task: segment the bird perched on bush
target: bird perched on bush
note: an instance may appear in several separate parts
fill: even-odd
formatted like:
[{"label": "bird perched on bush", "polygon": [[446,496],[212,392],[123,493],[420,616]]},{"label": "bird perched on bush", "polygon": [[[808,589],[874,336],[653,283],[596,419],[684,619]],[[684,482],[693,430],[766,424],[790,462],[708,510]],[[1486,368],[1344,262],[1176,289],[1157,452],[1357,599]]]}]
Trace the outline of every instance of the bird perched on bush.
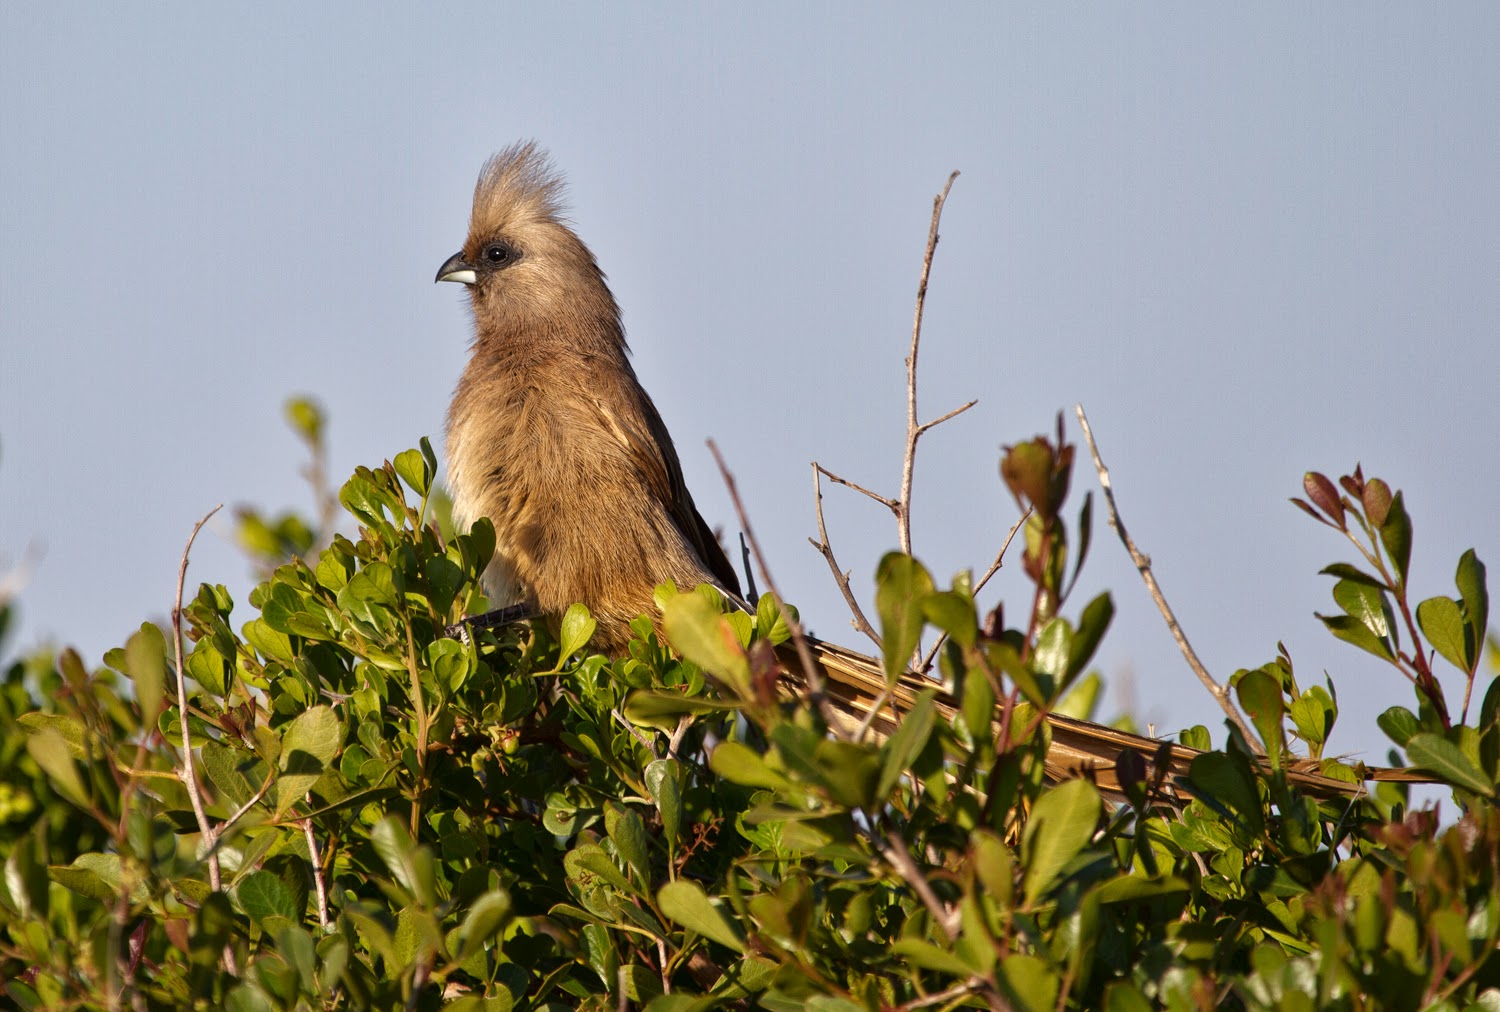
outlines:
[{"label": "bird perched on bush", "polygon": [[[739,600],[738,577],[686,489],[673,441],[631,366],[618,306],[593,255],[561,217],[561,178],[534,144],[522,142],[489,159],[478,178],[466,241],[438,270],[437,280],[466,284],[474,317],[472,354],[457,387],[448,416],[447,453],[455,522],[465,528],[483,516],[494,523],[497,548],[484,580],[493,603],[557,621],[571,604],[581,601],[598,621],[593,646],[616,655],[631,641],[630,620],[656,611],[654,588],[670,580],[685,589],[709,582]],[[1149,774],[1166,787],[1185,778],[1196,751],[1049,713],[1049,776],[1089,776],[1108,791],[1119,791],[1119,766]],[[812,639],[817,677],[845,728],[869,725],[878,736],[892,734],[917,693],[931,684],[914,674],[891,686],[879,661]],[[1313,760],[1289,765],[1287,774],[1311,795],[1357,794],[1359,785],[1324,775]],[[803,690],[811,679],[792,650],[778,652],[789,686]],[[1370,779],[1422,780],[1404,770],[1367,770]],[[957,702],[940,695],[936,705],[951,714]]]},{"label": "bird perched on bush", "polygon": [[585,603],[598,623],[594,644],[615,654],[630,640],[629,620],[655,610],[653,588],[669,579],[685,589],[707,581],[738,596],[738,578],[688,492],[670,435],[630,364],[618,306],[592,254],[560,215],[561,178],[533,143],[502,150],[485,164],[476,185],[469,228],[462,250],[442,265],[436,279],[466,284],[474,316],[472,355],[457,387],[448,416],[447,456],[455,519],[462,527],[487,516],[496,528],[496,553],[486,575],[486,590],[497,605],[524,605],[555,619],[573,602]]}]

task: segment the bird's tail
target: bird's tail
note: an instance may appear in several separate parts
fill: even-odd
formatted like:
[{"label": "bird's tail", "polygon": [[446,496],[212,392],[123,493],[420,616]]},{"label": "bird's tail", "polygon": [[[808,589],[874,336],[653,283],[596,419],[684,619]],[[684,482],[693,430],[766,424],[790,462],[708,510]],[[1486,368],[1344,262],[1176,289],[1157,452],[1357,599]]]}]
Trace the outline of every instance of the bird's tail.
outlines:
[{"label": "bird's tail", "polygon": [[[1049,713],[1044,717],[1051,733],[1045,761],[1047,776],[1054,781],[1080,777],[1093,781],[1104,793],[1121,798],[1120,780],[1122,763],[1131,779],[1144,778],[1172,790],[1186,783],[1191,762],[1203,752],[1177,743],[1122,731],[1095,722]],[[822,680],[824,693],[844,732],[866,726],[880,740],[893,734],[922,691],[941,687],[928,678],[906,672],[890,685],[880,661],[839,646],[809,637],[808,645]],[[1411,769],[1356,766],[1344,766],[1363,779],[1355,782],[1326,774],[1319,760],[1288,757],[1282,764],[1288,780],[1308,795],[1322,799],[1356,796],[1365,792],[1364,781],[1435,783],[1432,777]],[[804,691],[809,688],[804,666],[791,642],[777,649],[792,685]],[[956,699],[941,690],[934,701],[940,714],[950,719],[959,711]],[[1257,765],[1269,771],[1269,760],[1257,758]]]}]

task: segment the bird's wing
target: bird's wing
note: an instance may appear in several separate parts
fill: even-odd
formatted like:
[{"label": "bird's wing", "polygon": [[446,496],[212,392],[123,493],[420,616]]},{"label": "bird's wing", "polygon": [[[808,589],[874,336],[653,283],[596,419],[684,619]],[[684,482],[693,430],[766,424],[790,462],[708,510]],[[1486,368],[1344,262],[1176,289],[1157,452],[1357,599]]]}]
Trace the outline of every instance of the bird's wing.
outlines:
[{"label": "bird's wing", "polygon": [[738,577],[713,533],[698,511],[686,487],[679,460],[669,433],[650,397],[636,384],[639,396],[625,413],[604,398],[596,398],[595,404],[603,424],[621,443],[629,459],[642,477],[648,490],[667,510],[675,526],[694,549],[700,560],[725,590],[740,595]]}]

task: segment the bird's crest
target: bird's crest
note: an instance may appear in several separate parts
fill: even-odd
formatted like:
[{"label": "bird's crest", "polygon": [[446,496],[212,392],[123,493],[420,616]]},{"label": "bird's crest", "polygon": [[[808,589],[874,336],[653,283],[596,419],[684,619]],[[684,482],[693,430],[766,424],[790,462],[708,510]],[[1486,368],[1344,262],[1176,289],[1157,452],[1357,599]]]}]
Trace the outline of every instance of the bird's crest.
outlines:
[{"label": "bird's crest", "polygon": [[558,221],[562,211],[563,180],[544,151],[532,140],[514,144],[497,153],[486,162],[476,183],[470,231],[472,237],[486,236],[503,229],[540,221]]}]

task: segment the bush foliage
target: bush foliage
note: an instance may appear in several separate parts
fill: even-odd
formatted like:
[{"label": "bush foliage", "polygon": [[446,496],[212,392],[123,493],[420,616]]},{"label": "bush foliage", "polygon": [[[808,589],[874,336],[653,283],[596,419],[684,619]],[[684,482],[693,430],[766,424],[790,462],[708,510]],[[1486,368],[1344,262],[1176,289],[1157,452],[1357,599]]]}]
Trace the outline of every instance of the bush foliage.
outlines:
[{"label": "bush foliage", "polygon": [[[1394,784],[1336,802],[1305,797],[1278,770],[1290,744],[1350,782],[1358,772],[1322,754],[1338,711],[1332,685],[1300,685],[1287,653],[1235,675],[1232,684],[1272,760],[1263,770],[1237,731],[1175,783],[1127,778],[1123,799],[1106,798],[1087,780],[1047,783],[1045,713],[1079,687],[1112,613],[1106,596],[1071,612],[1066,592],[1088,545],[1089,503],[1070,530],[1062,511],[1073,456],[1058,436],[1010,448],[1003,476],[1031,513],[1024,563],[1038,590],[1017,627],[977,613],[966,575],[940,588],[914,559],[892,555],[881,564],[877,604],[887,649],[908,657],[923,628],[945,635],[936,675],[961,705],[950,719],[924,694],[888,740],[829,731],[816,708],[779,690],[770,647],[788,639],[788,618],[765,596],[753,615],[729,611],[711,588],[659,590],[673,651],[645,618],[625,658],[589,654],[590,617],[577,607],[559,623],[448,630],[487,606],[477,581],[495,546],[488,523],[446,537],[434,520],[436,460],[426,443],[377,469],[358,469],[337,497],[360,529],[312,556],[315,522],[245,516],[247,544],[279,562],[239,608],[222,586],[203,585],[182,606],[185,725],[173,630],[147,624],[93,669],[70,650],[12,662],[0,691],[6,734],[0,749],[0,973],[9,1001],[25,1008],[685,1009],[1245,1009],[1500,1008],[1500,727],[1497,683],[1479,681],[1488,615],[1483,566],[1471,551],[1458,562],[1455,598],[1408,601],[1413,525],[1401,495],[1374,478],[1307,476],[1302,507],[1353,543],[1360,562],[1329,566],[1339,613],[1323,619],[1335,635],[1391,664],[1413,685],[1416,707],[1389,709],[1379,721],[1395,746],[1450,787],[1461,815],[1446,826]],[[1453,664],[1466,677],[1463,703],[1447,701],[1432,666]],[[1182,741],[1210,749],[1210,732],[1197,726]]]}]

